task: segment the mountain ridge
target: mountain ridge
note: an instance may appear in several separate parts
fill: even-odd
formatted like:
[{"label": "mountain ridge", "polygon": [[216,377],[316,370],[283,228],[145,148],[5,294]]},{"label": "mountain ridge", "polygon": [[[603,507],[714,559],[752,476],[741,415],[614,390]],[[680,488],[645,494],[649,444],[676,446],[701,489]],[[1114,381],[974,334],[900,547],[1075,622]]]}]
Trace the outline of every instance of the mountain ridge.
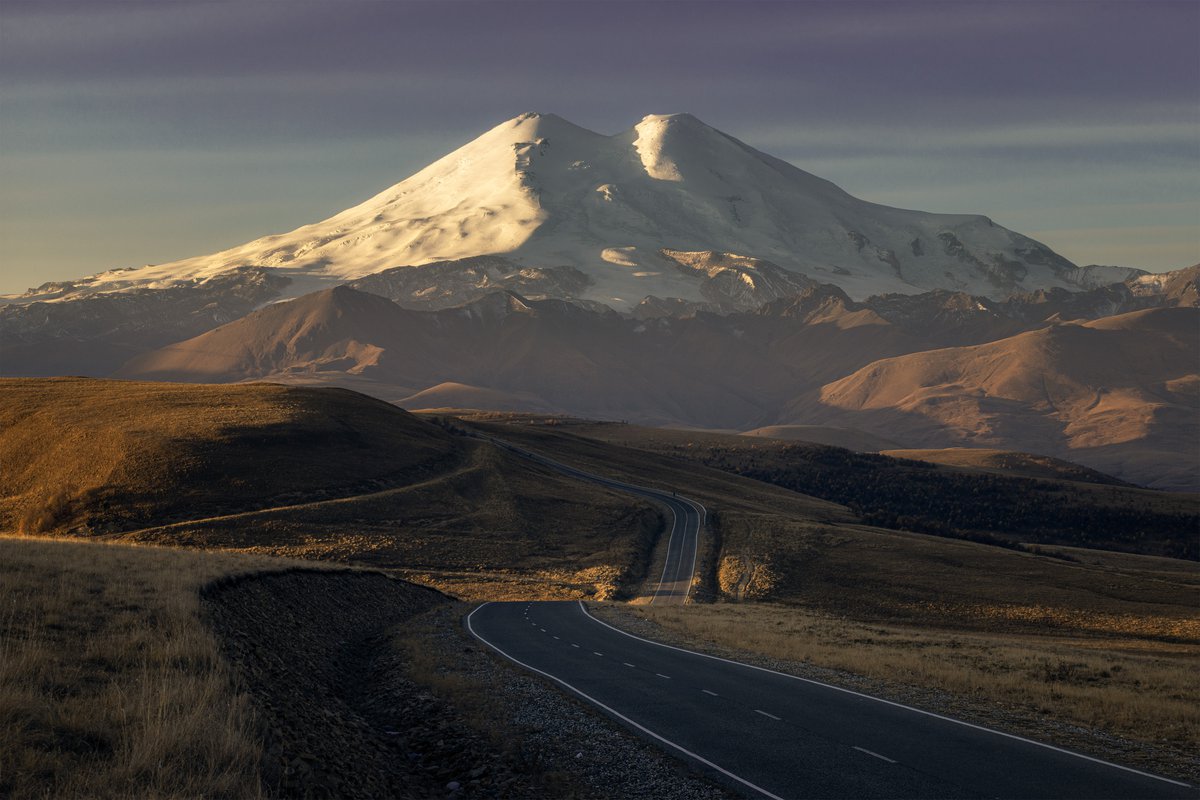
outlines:
[{"label": "mountain ridge", "polygon": [[[936,448],[965,445],[1024,450],[1073,460],[1131,481],[1171,488],[1194,487],[1187,437],[1170,434],[1171,425],[1196,428],[1196,342],[1185,334],[1200,315],[1195,307],[1156,308],[1080,323],[1049,318],[1030,321],[975,302],[979,320],[962,322],[961,344],[946,344],[944,334],[921,323],[927,310],[912,318],[892,304],[857,303],[836,287],[817,286],[749,312],[636,319],[556,299],[532,300],[510,291],[497,291],[462,307],[418,312],[350,287],[339,287],[268,307],[210,332],[131,360],[117,377],[202,382],[277,380],[326,384],[351,381],[358,390],[427,407],[495,402],[510,410],[557,411],[594,419],[629,419],[648,424],[743,430],[779,424],[813,424],[858,429],[897,441],[903,447]],[[956,312],[974,308],[967,297],[930,298]]]}]

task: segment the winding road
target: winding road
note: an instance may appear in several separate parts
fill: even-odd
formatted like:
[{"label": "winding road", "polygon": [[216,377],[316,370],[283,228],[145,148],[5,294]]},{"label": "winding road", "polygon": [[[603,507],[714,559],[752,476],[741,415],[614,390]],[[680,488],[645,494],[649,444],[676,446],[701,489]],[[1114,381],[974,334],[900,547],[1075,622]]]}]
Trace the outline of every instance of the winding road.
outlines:
[{"label": "winding road", "polygon": [[[1189,785],[1017,736],[819,682],[647,640],[621,630],[591,615],[582,602],[484,602],[465,618],[469,633],[510,661],[549,680],[745,796],[776,798],[1200,798]],[[654,602],[686,602],[705,512],[698,503],[669,493],[604,479],[493,439],[500,445],[568,474],[662,502],[672,509],[675,520],[665,569]]]},{"label": "winding road", "polygon": [[475,434],[497,446],[548,467],[565,475],[645,498],[665,507],[670,511],[672,519],[663,571],[649,598],[650,603],[660,605],[685,604],[690,596],[697,564],[700,537],[703,531],[707,513],[705,507],[697,501],[680,496],[674,492],[635,485],[587,472],[494,437]]}]

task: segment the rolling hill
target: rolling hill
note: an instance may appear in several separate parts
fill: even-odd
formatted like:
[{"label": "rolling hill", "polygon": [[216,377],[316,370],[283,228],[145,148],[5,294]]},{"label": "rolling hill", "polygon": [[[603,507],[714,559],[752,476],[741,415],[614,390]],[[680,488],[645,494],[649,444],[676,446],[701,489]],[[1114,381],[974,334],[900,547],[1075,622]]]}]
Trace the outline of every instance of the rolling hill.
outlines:
[{"label": "rolling hill", "polygon": [[0,379],[0,531],[290,555],[420,570],[441,580],[498,586],[536,584],[541,592],[608,595],[637,583],[661,524],[658,512],[633,498],[566,478],[381,401],[345,390],[268,385],[206,386],[78,379]]},{"label": "rolling hill", "polygon": [[1195,334],[1200,327],[1200,309],[1163,307],[1079,324],[1060,324],[982,345],[916,353],[875,362],[795,402],[787,414],[793,419],[859,428],[899,439],[914,447],[934,448],[966,445],[1031,451],[1072,460],[1121,477],[1158,488],[1196,490],[1200,485],[1196,467],[1196,444],[1200,439],[1200,345]]},{"label": "rolling hill", "polygon": [[[560,300],[532,301],[510,292],[497,292],[460,308],[413,312],[379,296],[342,286],[272,305],[193,339],[134,358],[116,374],[125,378],[203,382],[266,380],[328,384],[347,380],[357,389],[419,408],[481,406],[690,427],[743,430],[773,425],[814,425],[865,431],[891,442],[890,449],[969,446],[1025,451],[1074,461],[1136,483],[1171,489],[1196,488],[1193,447],[1200,421],[1197,401],[1197,309],[1188,307],[1150,309],[1083,323],[1048,320],[1025,322],[989,309],[973,329],[986,343],[939,348],[939,328],[929,331],[895,299],[883,304],[856,303],[835,287],[816,286],[748,312],[634,319]],[[927,298],[945,313],[967,313],[955,298]]]}]

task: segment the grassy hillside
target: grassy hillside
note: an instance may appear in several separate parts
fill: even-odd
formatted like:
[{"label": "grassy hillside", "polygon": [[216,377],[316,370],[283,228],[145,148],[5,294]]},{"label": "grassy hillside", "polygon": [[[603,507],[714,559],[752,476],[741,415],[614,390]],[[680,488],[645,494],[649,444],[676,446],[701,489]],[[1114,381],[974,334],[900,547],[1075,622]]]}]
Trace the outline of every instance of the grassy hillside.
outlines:
[{"label": "grassy hillside", "polygon": [[298,388],[271,385],[195,386],[72,378],[0,380],[0,485],[0,526],[32,533],[111,533],[163,522],[280,505],[301,498],[346,495],[381,486],[407,484],[452,468],[466,457],[461,443],[446,432],[381,401],[343,390]]},{"label": "grassy hillside", "polygon": [[75,379],[14,379],[0,382],[0,530],[249,551],[401,568],[452,591],[479,594],[532,591],[561,596],[632,591],[641,582],[662,524],[658,510],[629,496],[569,479],[476,440],[465,438],[383,402],[345,390],[259,385],[206,386]]},{"label": "grassy hillside", "polygon": [[[0,796],[8,800],[191,800],[195,798],[338,797],[443,797],[449,776],[466,783],[474,769],[485,767],[468,796],[580,797],[577,787],[545,759],[524,759],[526,731],[494,715],[485,716],[468,705],[477,693],[461,675],[466,640],[417,621],[431,607],[455,612],[445,597],[371,570],[324,568],[279,558],[106,544],[93,541],[0,537]],[[485,694],[491,711],[503,689]]]},{"label": "grassy hillside", "polygon": [[[634,498],[560,475],[460,431],[465,424],[592,472],[687,493],[708,506],[698,597],[731,601],[653,616],[666,629],[769,655],[882,675],[881,663],[901,664],[903,682],[1011,708],[1033,702],[1029,713],[1104,726],[1149,744],[1160,711],[1173,748],[1195,744],[1186,682],[1200,636],[1194,616],[1200,569],[1196,562],[1061,546],[1018,549],[866,525],[859,509],[738,474],[731,464],[794,469],[840,485],[885,486],[920,499],[918,477],[949,475],[951,482],[929,483],[968,511],[976,495],[943,491],[958,480],[1011,481],[998,475],[820,448],[744,437],[551,420],[549,425],[420,418],[348,391],[248,385],[212,387],[59,379],[0,383],[0,454],[5,490],[0,506],[10,528],[37,523],[53,534],[370,564],[473,598],[610,597],[633,591],[648,573],[661,523],[659,512]],[[196,588],[210,579],[268,562],[216,552],[190,553],[100,547],[87,543],[0,539],[0,743],[0,794],[36,795],[29,787],[49,786],[61,796],[113,795],[102,787],[135,785],[137,796],[255,795],[246,717],[197,619]],[[989,498],[984,507],[1014,513],[1030,484],[1045,483],[1043,502],[1112,515],[1132,511],[1170,517],[1190,498],[1112,485],[1018,480],[1024,494]],[[1044,683],[1028,702],[1015,696],[1029,675]]]},{"label": "grassy hillside", "polygon": [[703,432],[673,431],[614,424],[559,423],[559,427],[587,436],[713,467],[847,506],[861,522],[877,526],[1008,545],[1023,543],[1097,547],[1135,553],[1200,559],[1200,496],[1133,488],[1103,474],[1065,462],[1022,454],[986,451],[950,451],[961,466],[949,466],[806,443],[760,440]]},{"label": "grassy hillside", "polygon": [[[556,426],[490,423],[474,423],[492,434],[569,463],[626,480],[686,487],[687,493],[708,506],[707,552],[701,556],[704,587],[710,597],[737,600],[770,600],[863,618],[902,620],[1036,632],[1068,625],[1106,625],[1115,620],[1133,620],[1166,636],[1194,615],[1194,596],[1200,585],[1200,566],[1194,562],[1057,546],[1017,549],[940,536],[883,529],[859,523],[847,508],[712,468],[700,468],[675,455],[616,447],[575,433],[590,427],[560,422]],[[1139,491],[1137,495],[1177,502],[1177,495]],[[616,436],[630,437],[638,429],[612,424]],[[1120,487],[1090,487],[1103,494]]]},{"label": "grassy hillside", "polygon": [[1127,486],[1131,485],[1104,473],[1061,459],[1028,453],[982,448],[946,448],[921,450],[903,449],[882,449],[879,454],[894,458],[921,461],[1011,476],[1053,480],[1064,480]]},{"label": "grassy hillside", "polygon": [[0,539],[0,755],[0,796],[16,798],[76,797],[115,798],[259,797],[260,740],[245,698],[234,694],[229,668],[221,660],[218,642],[202,623],[199,590],[206,582],[228,575],[290,566],[287,562],[214,553],[190,553],[147,548],[105,547],[91,542]]}]

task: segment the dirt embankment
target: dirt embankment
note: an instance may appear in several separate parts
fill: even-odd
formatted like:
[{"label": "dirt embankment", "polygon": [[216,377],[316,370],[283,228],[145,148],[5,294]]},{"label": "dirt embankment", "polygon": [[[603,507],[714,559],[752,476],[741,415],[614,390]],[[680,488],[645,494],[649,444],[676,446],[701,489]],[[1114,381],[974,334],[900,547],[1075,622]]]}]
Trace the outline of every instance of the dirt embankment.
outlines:
[{"label": "dirt embankment", "polygon": [[375,573],[302,570],[240,578],[211,585],[202,593],[207,614],[243,687],[254,701],[265,739],[262,773],[264,789],[271,796],[323,798],[519,796],[527,780],[506,767],[503,756],[482,737],[457,720],[454,711],[408,679],[383,645],[388,629],[447,601],[442,594]]},{"label": "dirt embankment", "polygon": [[440,593],[375,572],[299,569],[244,577],[208,585],[202,594],[206,613],[245,692],[252,699],[264,737],[261,780],[267,797],[318,798],[440,797],[455,800],[482,798],[575,798],[579,800],[727,800],[734,796],[576,700],[495,656],[465,632],[460,619],[470,605],[454,603]]}]

